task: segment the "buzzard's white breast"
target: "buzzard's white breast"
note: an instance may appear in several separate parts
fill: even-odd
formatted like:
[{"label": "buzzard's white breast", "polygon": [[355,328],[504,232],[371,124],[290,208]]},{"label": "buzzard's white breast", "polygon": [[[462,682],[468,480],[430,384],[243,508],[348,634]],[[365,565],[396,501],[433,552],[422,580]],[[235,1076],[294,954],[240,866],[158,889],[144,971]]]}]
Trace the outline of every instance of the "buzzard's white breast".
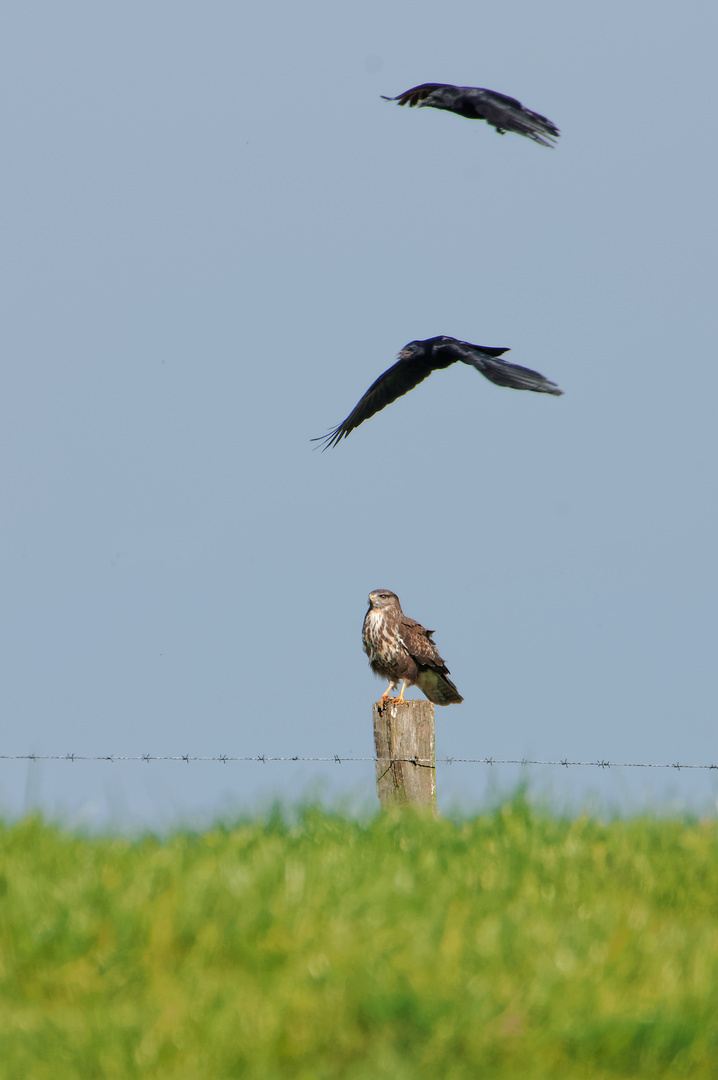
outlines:
[{"label": "buzzard's white breast", "polygon": [[392,619],[387,619],[381,610],[370,609],[365,620],[364,631],[364,648],[371,662],[377,662],[388,671],[392,669],[399,655],[407,651],[402,639]]}]

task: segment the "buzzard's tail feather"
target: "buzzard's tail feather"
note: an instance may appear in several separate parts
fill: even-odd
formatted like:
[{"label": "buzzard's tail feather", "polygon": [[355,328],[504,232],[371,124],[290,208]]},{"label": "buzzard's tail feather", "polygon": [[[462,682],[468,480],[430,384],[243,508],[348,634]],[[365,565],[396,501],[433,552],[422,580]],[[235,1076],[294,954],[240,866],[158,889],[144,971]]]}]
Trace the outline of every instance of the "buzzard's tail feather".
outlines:
[{"label": "buzzard's tail feather", "polygon": [[446,675],[435,669],[430,668],[420,672],[417,680],[417,684],[427,698],[435,704],[443,706],[455,703],[461,703],[463,699],[454,684]]}]

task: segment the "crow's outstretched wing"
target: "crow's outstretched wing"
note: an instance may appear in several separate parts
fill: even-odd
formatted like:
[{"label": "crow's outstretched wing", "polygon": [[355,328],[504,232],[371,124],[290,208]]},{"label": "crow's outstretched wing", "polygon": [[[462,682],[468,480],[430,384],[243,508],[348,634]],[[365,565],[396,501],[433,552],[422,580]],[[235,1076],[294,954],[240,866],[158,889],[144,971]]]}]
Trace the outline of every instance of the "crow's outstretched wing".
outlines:
[{"label": "crow's outstretched wing", "polygon": [[510,363],[484,351],[481,347],[471,345],[465,342],[456,341],[453,347],[459,353],[456,358],[474,367],[490,381],[500,386],[561,396],[563,393],[556,384],[537,372],[522,366]]},{"label": "crow's outstretched wing", "polygon": [[478,89],[470,89],[469,100],[473,100],[477,117],[483,118],[500,133],[511,131],[529,138],[544,146],[551,147],[560,134],[558,129],[546,117],[527,109],[516,99],[492,91]]},{"label": "crow's outstretched wing", "polygon": [[419,105],[435,92],[441,90],[448,90],[455,91],[460,89],[449,84],[433,84],[429,83],[417,86],[395,97],[381,95],[383,100],[392,101],[396,101],[401,106],[409,105],[411,108]]},{"label": "crow's outstretched wing", "polygon": [[311,441],[325,443],[323,449],[336,445],[360,424],[412,389],[432,373],[434,367],[430,360],[400,359],[373,383],[346,419],[337,427],[326,435]]}]

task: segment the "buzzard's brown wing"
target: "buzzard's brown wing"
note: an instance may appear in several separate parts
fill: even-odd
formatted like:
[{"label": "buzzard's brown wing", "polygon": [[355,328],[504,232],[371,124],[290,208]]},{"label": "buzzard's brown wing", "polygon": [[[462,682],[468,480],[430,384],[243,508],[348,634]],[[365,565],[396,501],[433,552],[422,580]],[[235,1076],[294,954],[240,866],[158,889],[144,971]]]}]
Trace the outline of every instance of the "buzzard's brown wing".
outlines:
[{"label": "buzzard's brown wing", "polygon": [[431,638],[433,631],[428,631],[416,621],[402,615],[399,621],[399,632],[407,650],[420,668],[416,683],[429,700],[438,705],[446,705],[464,701],[456,687],[448,677],[449,671]]},{"label": "buzzard's brown wing", "polygon": [[417,663],[423,666],[445,667],[444,663],[435,644],[431,639],[433,631],[426,630],[422,625],[402,614],[399,619],[398,629],[407,650]]}]

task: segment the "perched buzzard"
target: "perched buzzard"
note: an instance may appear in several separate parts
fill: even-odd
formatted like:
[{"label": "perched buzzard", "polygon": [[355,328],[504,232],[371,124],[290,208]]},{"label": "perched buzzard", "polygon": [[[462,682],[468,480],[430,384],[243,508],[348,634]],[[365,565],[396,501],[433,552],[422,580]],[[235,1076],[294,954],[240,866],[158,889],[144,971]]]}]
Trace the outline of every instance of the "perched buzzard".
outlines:
[{"label": "perched buzzard", "polygon": [[531,139],[544,146],[551,147],[559,135],[559,130],[545,117],[526,109],[518,100],[486,89],[471,87],[459,87],[448,84],[421,84],[393,98],[382,95],[384,100],[396,101],[401,105],[428,107],[449,111],[470,119],[484,119],[500,134],[511,131]]},{"label": "perched buzzard", "polygon": [[433,633],[403,614],[398,597],[391,591],[380,589],[370,593],[368,610],[364,620],[362,636],[364,650],[369,657],[371,667],[375,674],[390,680],[390,685],[380,698],[380,705],[384,704],[401,678],[402,686],[398,700],[403,702],[405,685],[418,685],[428,699],[439,706],[460,703],[464,700],[448,676],[449,672],[431,638]]},{"label": "perched buzzard", "polygon": [[416,386],[435,370],[447,367],[459,360],[474,367],[490,381],[500,386],[551,394],[559,396],[563,393],[555,384],[533,370],[497,359],[509,349],[478,346],[446,336],[439,336],[423,341],[412,341],[398,353],[399,360],[373,383],[347,418],[333,431],[312,441],[325,443],[324,449],[336,445],[360,424]]}]

